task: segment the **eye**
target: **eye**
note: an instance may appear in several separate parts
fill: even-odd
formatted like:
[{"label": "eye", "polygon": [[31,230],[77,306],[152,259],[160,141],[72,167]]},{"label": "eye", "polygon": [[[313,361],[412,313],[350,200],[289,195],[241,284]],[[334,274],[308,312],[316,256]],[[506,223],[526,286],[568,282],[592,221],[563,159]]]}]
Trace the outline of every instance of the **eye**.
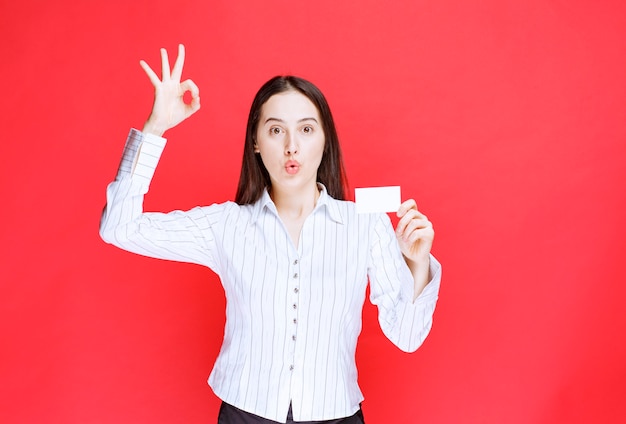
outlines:
[{"label": "eye", "polygon": [[313,132],[314,130],[312,126],[304,126],[302,130],[305,134],[309,134]]},{"label": "eye", "polygon": [[270,134],[273,135],[277,135],[281,133],[281,128],[277,127],[271,127],[270,130]]}]

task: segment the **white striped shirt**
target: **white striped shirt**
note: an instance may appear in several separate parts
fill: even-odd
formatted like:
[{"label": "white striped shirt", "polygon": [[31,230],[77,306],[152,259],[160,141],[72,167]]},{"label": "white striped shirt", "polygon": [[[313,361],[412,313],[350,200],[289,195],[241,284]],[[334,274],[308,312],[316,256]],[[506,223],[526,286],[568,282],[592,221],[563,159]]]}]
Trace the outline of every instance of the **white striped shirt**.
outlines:
[{"label": "white striped shirt", "polygon": [[219,275],[227,298],[225,331],[223,343],[208,382],[220,399],[241,409],[274,421],[284,422],[291,402],[295,421],[327,420],[355,414],[363,397],[357,382],[355,354],[367,284],[369,279],[371,302],[378,306],[380,325],[385,335],[403,351],[414,351],[421,345],[430,330],[441,277],[441,265],[431,256],[431,281],[413,303],[413,279],[401,253],[387,214],[356,214],[354,203],[332,199],[323,187],[315,208],[303,224],[298,247],[294,245],[267,192],[255,204],[241,206],[232,202],[167,213],[144,213],[142,203],[166,142],[163,138],[131,130],[116,179],[107,187],[107,205],[102,217],[100,231],[104,240],[126,250],[151,257],[195,263],[207,266]]}]

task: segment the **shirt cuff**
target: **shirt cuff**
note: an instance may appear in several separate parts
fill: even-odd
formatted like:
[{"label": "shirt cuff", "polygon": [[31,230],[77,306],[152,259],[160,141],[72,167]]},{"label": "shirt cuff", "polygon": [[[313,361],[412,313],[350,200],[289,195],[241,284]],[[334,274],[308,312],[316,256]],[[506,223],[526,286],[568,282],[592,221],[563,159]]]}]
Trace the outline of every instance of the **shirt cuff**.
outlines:
[{"label": "shirt cuff", "polygon": [[[441,278],[441,271],[442,267],[438,260],[431,254],[429,264],[429,274],[431,278],[427,285],[423,289],[419,296],[412,303],[416,304],[416,303],[429,300],[433,298],[438,298]],[[403,287],[404,290],[403,295],[405,298],[413,300],[414,294],[414,287],[405,285]]]},{"label": "shirt cuff", "polygon": [[138,179],[147,185],[149,185],[167,141],[166,139],[152,134],[145,134],[140,131],[133,128],[129,133],[124,150],[118,172],[118,177],[130,176]]}]

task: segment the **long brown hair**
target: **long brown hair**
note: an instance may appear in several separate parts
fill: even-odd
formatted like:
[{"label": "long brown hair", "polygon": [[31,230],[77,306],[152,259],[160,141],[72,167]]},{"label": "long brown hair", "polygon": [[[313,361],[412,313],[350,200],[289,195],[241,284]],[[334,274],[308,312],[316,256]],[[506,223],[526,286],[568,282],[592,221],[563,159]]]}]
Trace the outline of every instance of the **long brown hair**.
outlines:
[{"label": "long brown hair", "polygon": [[319,113],[325,138],[324,152],[318,169],[317,180],[325,186],[329,195],[337,200],[344,200],[347,189],[347,181],[337,134],[330,108],[322,92],[311,82],[295,76],[277,76],[266,82],[258,91],[252,103],[247,124],[241,171],[235,202],[242,205],[255,203],[261,196],[265,188],[271,188],[271,180],[260,156],[253,151],[256,140],[256,135],[262,107],[273,95],[291,90],[295,90],[306,96],[316,107]]}]

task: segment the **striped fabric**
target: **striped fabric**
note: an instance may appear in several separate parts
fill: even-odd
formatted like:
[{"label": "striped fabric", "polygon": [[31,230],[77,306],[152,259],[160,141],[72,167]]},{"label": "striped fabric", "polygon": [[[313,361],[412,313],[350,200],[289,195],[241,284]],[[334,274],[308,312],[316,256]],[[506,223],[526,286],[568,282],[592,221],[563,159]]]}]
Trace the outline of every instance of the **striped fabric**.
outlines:
[{"label": "striped fabric", "polygon": [[226,323],[223,344],[209,379],[209,384],[219,398],[235,407],[274,421],[285,422],[291,402],[295,421],[329,420],[354,414],[363,398],[357,382],[355,352],[366,289],[369,280],[371,302],[378,306],[380,326],[387,337],[403,351],[414,351],[421,345],[430,330],[441,277],[441,265],[431,256],[431,281],[413,303],[413,278],[400,252],[390,220],[386,214],[356,214],[354,203],[332,199],[323,186],[316,207],[303,225],[298,246],[294,246],[267,191],[255,205],[241,206],[231,202],[166,213],[144,213],[142,205],[166,140],[131,129],[116,179],[107,187],[107,205],[102,216],[100,232],[104,240],[128,251],[152,257],[205,265],[219,275],[227,298]]}]

